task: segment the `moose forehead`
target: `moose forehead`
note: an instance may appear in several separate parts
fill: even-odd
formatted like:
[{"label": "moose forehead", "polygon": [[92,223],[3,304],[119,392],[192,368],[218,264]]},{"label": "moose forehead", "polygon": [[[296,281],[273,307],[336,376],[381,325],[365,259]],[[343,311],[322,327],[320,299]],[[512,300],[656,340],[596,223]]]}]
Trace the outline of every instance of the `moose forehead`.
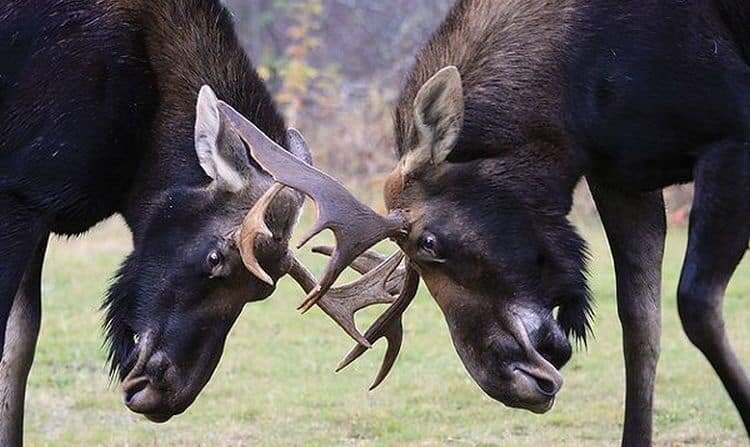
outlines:
[{"label": "moose forehead", "polygon": [[[429,174],[409,178],[405,181],[402,190],[393,193],[392,206],[407,209],[414,236],[425,231],[435,233],[444,244],[451,244],[450,251],[467,255],[472,253],[488,262],[500,262],[504,264],[503,253],[510,250],[521,249],[521,245],[532,245],[528,239],[535,226],[533,210],[529,208],[525,195],[519,192],[524,185],[513,184],[516,177],[498,176],[497,172],[507,169],[502,160],[478,160],[465,163],[445,163]],[[528,242],[521,244],[519,236],[524,236]]]},{"label": "moose forehead", "polygon": [[[153,204],[147,219],[147,233],[163,234],[172,233],[179,230],[195,233],[202,229],[206,231],[217,230],[218,226],[239,224],[242,218],[242,209],[247,207],[246,202],[237,194],[232,194],[203,188],[179,187],[165,191]],[[164,232],[164,227],[170,227],[170,232]]]},{"label": "moose forehead", "polygon": [[[206,231],[218,231],[239,226],[252,205],[260,198],[271,182],[270,177],[259,173],[255,175],[256,181],[239,191],[228,191],[203,185],[171,188],[163,193],[153,202],[149,211],[145,227],[152,232],[160,233],[165,226],[179,225],[186,231],[198,232],[202,229]],[[271,227],[287,225],[290,218],[296,217],[296,204],[284,197],[279,197],[273,204],[267,216],[268,223]]]},{"label": "moose forehead", "polygon": [[535,169],[526,169],[524,158],[508,154],[508,156],[479,159],[463,162],[452,162],[448,161],[436,166],[428,166],[409,172],[403,169],[404,161],[394,172],[389,179],[385,191],[386,197],[391,204],[390,208],[401,207],[420,208],[420,204],[429,203],[450,209],[452,207],[465,207],[481,210],[497,209],[514,210],[523,207],[528,203],[527,198],[533,195],[535,183],[543,181],[543,173],[534,173]]}]

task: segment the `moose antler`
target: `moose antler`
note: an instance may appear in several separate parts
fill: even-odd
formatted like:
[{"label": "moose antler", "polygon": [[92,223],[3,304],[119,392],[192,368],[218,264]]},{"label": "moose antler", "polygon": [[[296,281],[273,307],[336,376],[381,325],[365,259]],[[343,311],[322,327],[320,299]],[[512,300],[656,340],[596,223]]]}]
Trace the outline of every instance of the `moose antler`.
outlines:
[{"label": "moose antler", "polygon": [[[395,301],[373,324],[365,333],[365,337],[370,344],[374,344],[379,338],[386,338],[388,347],[380,369],[374,381],[369,389],[372,390],[381,384],[390,371],[400,351],[403,338],[402,316],[415,296],[419,286],[419,275],[411,266],[407,265],[405,276],[401,291]],[[341,371],[364,353],[367,349],[361,344],[355,345],[352,349],[336,368],[336,372]]]},{"label": "moose antler", "polygon": [[[353,261],[349,267],[363,275],[369,272],[377,267],[381,264],[387,261],[387,258],[379,253],[371,250],[368,250]],[[397,295],[404,281],[405,273],[405,269],[400,267],[391,273],[386,282],[386,289],[390,295]],[[315,253],[326,255],[330,257],[334,251],[334,247],[328,246],[316,246],[311,250]]]},{"label": "moose antler", "polygon": [[[368,343],[373,344],[380,338],[386,338],[388,345],[384,359],[376,378],[370,388],[371,391],[382,382],[390,371],[399,353],[403,338],[402,315],[416,294],[419,277],[413,269],[407,267],[406,269],[398,269],[389,275],[385,283],[385,290],[390,294],[399,293],[394,303],[368,330],[365,335]],[[385,257],[373,251],[368,251],[355,260],[350,267],[364,275],[360,280],[363,284],[367,282],[364,277],[372,273],[388,262]],[[336,371],[339,372],[361,356],[367,350],[363,344],[359,342],[337,366]],[[333,251],[332,247],[327,246],[313,247],[313,252],[330,256]],[[321,299],[319,305],[323,303],[328,295]],[[331,289],[330,293],[337,289]]]},{"label": "moose antler", "polygon": [[[312,198],[316,205],[317,219],[313,227],[302,239],[298,248],[304,245],[316,235],[328,228],[334,233],[337,244],[324,274],[317,287],[310,291],[300,308],[306,311],[330,288],[344,269],[361,254],[381,240],[402,234],[405,230],[406,222],[398,212],[384,218],[358,201],[339,182],[322,172],[300,160],[279,146],[238,112],[226,103],[219,101],[218,108],[239,135],[247,144],[254,158],[264,170],[270,173],[277,182],[302,192]],[[291,130],[291,135],[300,141],[304,141],[297,131]]]},{"label": "moose antler", "polygon": [[[354,315],[357,311],[374,304],[393,303],[373,324],[366,332],[363,341],[358,340],[358,343],[337,366],[336,372],[340,371],[359,357],[380,338],[385,338],[388,346],[378,374],[369,389],[372,390],[382,383],[394,364],[401,348],[403,337],[402,315],[413,299],[418,287],[419,277],[415,270],[408,266],[395,277],[394,272],[403,258],[403,254],[398,252],[370,270],[366,271],[379,256],[369,253],[357,259],[353,265],[359,265],[358,270],[365,274],[356,281],[338,288],[331,288],[318,302],[318,306],[329,315],[348,333],[357,339],[358,334],[354,321]],[[307,291],[314,288],[315,280],[303,265],[294,258],[289,274]],[[397,283],[401,286],[397,297],[392,297],[393,286]],[[316,249],[319,252],[332,251]]]},{"label": "moose antler", "polygon": [[[304,193],[314,200],[317,211],[317,218],[312,230],[304,236],[298,248],[325,229],[329,229],[335,234],[336,247],[317,249],[331,257],[321,281],[317,282],[304,266],[294,258],[289,272],[308,294],[300,307],[304,312],[316,303],[343,328],[358,344],[341,363],[337,370],[342,369],[364,353],[378,338],[387,338],[388,346],[384,361],[371,389],[380,384],[392,367],[400,349],[403,335],[401,315],[415,296],[420,276],[408,262],[405,271],[397,269],[404,255],[398,253],[381,262],[378,256],[363,253],[378,242],[387,238],[402,237],[406,234],[408,225],[401,213],[395,212],[385,217],[379,215],[352,196],[339,182],[296,157],[279,146],[229,105],[219,101],[218,108],[250,150],[253,157],[277,182],[255,205],[244,222],[240,235],[240,246],[243,251],[243,261],[253,273],[262,278],[269,277],[258,264],[251,246],[256,235],[269,233],[263,219],[266,209],[283,187],[287,186]],[[363,335],[356,328],[354,314],[363,307],[380,303],[393,303]],[[359,280],[337,288],[331,288],[339,275],[350,265],[364,274]],[[296,130],[289,130],[288,137],[291,145],[305,145],[303,138]],[[398,289],[397,298],[391,295]]]},{"label": "moose antler", "polygon": [[269,237],[273,236],[265,222],[265,211],[275,198],[284,188],[284,186],[276,182],[272,187],[265,191],[265,192],[246,216],[240,229],[237,239],[237,244],[240,248],[240,252],[243,263],[251,273],[268,284],[273,285],[273,280],[263,269],[255,256],[254,249],[254,242],[257,235],[261,234]]},{"label": "moose antler", "polygon": [[[386,260],[370,270],[357,280],[339,287],[333,287],[317,301],[317,305],[337,323],[341,328],[361,345],[366,348],[371,348],[371,342],[357,330],[354,315],[360,310],[371,305],[392,303],[396,300],[389,291],[388,286],[389,280],[403,259],[403,253],[397,252]],[[309,288],[315,281],[296,259],[289,273],[308,292],[316,287]]]},{"label": "moose antler", "polygon": [[[405,221],[398,212],[384,218],[358,201],[338,182],[326,174],[305,163],[276,144],[254,125],[226,103],[219,101],[218,108],[237,133],[247,144],[255,160],[281,184],[291,187],[310,196],[316,204],[318,217],[313,229],[304,236],[298,248],[325,229],[330,229],[334,234],[337,243],[322,279],[310,292],[300,307],[304,312],[317,302],[330,288],[344,269],[366,250],[381,240],[402,234],[405,230]],[[243,229],[241,233],[251,238],[265,230],[265,224],[257,217],[262,215],[280,189],[275,187],[254,206],[248,216],[248,229]],[[254,257],[252,250],[245,250],[242,260],[256,271],[262,271]],[[296,131],[290,130],[290,139],[295,140],[300,144],[304,144],[303,138]],[[364,341],[363,336],[356,336],[355,340]],[[263,271],[259,277],[268,277]],[[336,321],[343,326],[349,323]],[[246,246],[247,238],[241,237]]]}]

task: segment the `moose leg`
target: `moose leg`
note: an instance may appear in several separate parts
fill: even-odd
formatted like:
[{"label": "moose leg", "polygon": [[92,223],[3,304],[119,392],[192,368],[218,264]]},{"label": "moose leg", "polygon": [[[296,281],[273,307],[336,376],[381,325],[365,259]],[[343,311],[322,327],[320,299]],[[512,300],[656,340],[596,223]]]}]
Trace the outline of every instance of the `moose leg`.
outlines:
[{"label": "moose leg", "polygon": [[3,353],[5,345],[6,327],[16,293],[25,271],[34,253],[35,248],[47,232],[40,218],[23,203],[12,196],[0,193],[0,360],[4,357]]},{"label": "moose leg", "polygon": [[722,307],[725,289],[733,273],[746,251],[750,234],[750,147],[739,145],[723,145],[715,148],[703,155],[695,166],[695,196],[690,221],[690,231],[687,252],[681,275],[678,291],[678,307],[684,330],[692,343],[699,348],[715,369],[732,399],[742,418],[746,429],[750,435],[750,379],[732,348],[727,337],[722,312]]},{"label": "moose leg", "polygon": [[651,446],[653,396],[656,369],[660,350],[660,333],[661,329],[660,308],[661,273],[666,225],[662,193],[629,194],[613,191],[590,182],[590,187],[607,234],[615,266],[618,312],[623,332],[623,346],[626,374],[626,402],[622,446]]},{"label": "moose leg", "polygon": [[4,344],[4,352],[0,365],[0,426],[0,446],[18,446],[22,445],[24,403],[27,378],[32,364],[40,325],[41,311],[41,277],[42,265],[46,248],[46,240],[40,243],[27,267],[13,303],[7,325],[7,332]]}]

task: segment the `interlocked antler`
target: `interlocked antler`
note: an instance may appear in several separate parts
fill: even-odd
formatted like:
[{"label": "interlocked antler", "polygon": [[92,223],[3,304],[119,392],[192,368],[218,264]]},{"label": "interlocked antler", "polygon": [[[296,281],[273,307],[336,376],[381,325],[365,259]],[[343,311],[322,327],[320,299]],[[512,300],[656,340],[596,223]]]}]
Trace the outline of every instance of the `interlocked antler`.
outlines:
[{"label": "interlocked antler", "polygon": [[[405,235],[408,225],[399,212],[382,217],[356,199],[337,181],[281,148],[249,121],[224,102],[219,102],[219,110],[250,149],[254,158],[277,182],[255,205],[248,215],[240,232],[239,243],[244,262],[248,269],[264,280],[270,279],[259,265],[253,251],[254,238],[259,234],[270,234],[264,220],[265,210],[285,185],[309,195],[315,202],[318,216],[314,228],[303,237],[300,247],[324,229],[331,229],[337,241],[335,248],[318,250],[331,256],[322,280],[317,284],[312,275],[295,258],[289,272],[308,294],[300,309],[306,310],[316,303],[359,343],[347,356],[337,369],[342,369],[364,353],[378,338],[387,338],[388,346],[384,361],[371,389],[380,384],[392,367],[400,349],[403,335],[401,315],[415,296],[419,281],[418,273],[408,263],[405,271],[396,270],[404,255],[399,253],[380,263],[375,255],[367,254],[358,259],[365,251],[383,239]],[[353,315],[363,307],[380,303],[392,303],[385,313],[379,317],[363,336],[358,332]],[[331,288],[338,276],[349,264],[364,274],[359,280],[337,288]],[[306,145],[298,132],[290,130],[288,136],[290,145]],[[391,294],[399,290],[396,299]]]},{"label": "interlocked antler", "polygon": [[[353,315],[359,310],[372,304],[393,303],[373,324],[364,335],[365,342],[359,342],[338,366],[336,372],[340,371],[362,355],[371,345],[381,338],[385,338],[388,345],[381,367],[370,389],[376,388],[385,378],[394,364],[400,350],[403,338],[402,315],[414,297],[418,287],[419,277],[415,270],[408,266],[404,272],[394,275],[397,267],[403,258],[403,253],[397,253],[367,272],[358,280],[338,288],[333,288],[319,300],[318,304],[328,315],[346,315],[347,318],[333,318],[349,334],[357,333]],[[295,258],[290,273],[305,290],[314,287],[315,281],[306,269]],[[360,271],[367,269],[377,257],[369,253],[363,257],[358,258],[353,264],[358,266]],[[401,289],[395,299],[391,294],[392,289],[398,283]]]},{"label": "interlocked antler", "polygon": [[[357,330],[354,315],[360,310],[371,305],[392,303],[396,300],[389,291],[388,284],[393,283],[390,279],[403,259],[403,254],[398,252],[367,272],[358,280],[339,287],[332,288],[317,301],[318,306],[336,322],[341,328],[361,345],[368,349],[372,344]],[[315,280],[296,259],[290,273],[297,282],[308,292],[315,288]]]},{"label": "interlocked antler", "polygon": [[[393,305],[386,310],[365,333],[365,337],[372,345],[380,338],[387,338],[388,347],[381,367],[373,383],[369,389],[373,390],[382,382],[390,371],[400,351],[403,337],[402,315],[416,295],[419,283],[419,275],[411,266],[407,265],[406,274],[401,291]],[[357,344],[338,365],[336,371],[340,371],[362,355],[366,350],[361,344]]]},{"label": "interlocked antler", "polygon": [[[255,160],[280,183],[302,192],[311,197],[316,205],[318,217],[314,226],[303,238],[298,248],[304,245],[313,237],[325,229],[330,229],[334,234],[337,244],[324,274],[317,287],[310,291],[301,307],[303,311],[309,309],[333,284],[342,271],[356,258],[379,241],[402,234],[405,228],[405,220],[398,214],[383,217],[358,201],[337,181],[326,174],[303,162],[279,146],[229,105],[219,101],[219,109],[250,149]],[[291,131],[289,137],[304,144],[302,137],[295,131]]]},{"label": "interlocked antler", "polygon": [[[363,275],[369,272],[377,267],[381,264],[387,261],[387,258],[379,253],[371,250],[368,250],[353,261],[349,267]],[[398,294],[404,281],[405,271],[404,267],[398,267],[388,278],[385,287],[389,294],[394,295]],[[316,246],[311,250],[315,253],[325,255],[330,257],[334,251],[334,247],[328,246]]]}]

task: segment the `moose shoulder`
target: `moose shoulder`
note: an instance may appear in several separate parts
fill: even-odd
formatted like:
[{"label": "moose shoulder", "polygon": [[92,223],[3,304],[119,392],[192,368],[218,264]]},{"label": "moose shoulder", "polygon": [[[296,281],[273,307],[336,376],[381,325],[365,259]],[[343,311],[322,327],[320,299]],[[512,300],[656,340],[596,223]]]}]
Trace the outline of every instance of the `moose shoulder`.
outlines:
[{"label": "moose shoulder", "polygon": [[[218,110],[217,95],[235,104],[279,144],[287,146],[286,126],[238,42],[228,13],[217,0],[99,1],[44,0],[33,3],[4,2],[0,7],[0,54],[5,62],[0,68],[0,331],[0,444],[9,446],[21,444],[25,383],[33,358],[40,317],[40,273],[49,234],[78,235],[111,214],[121,213],[132,231],[134,248],[123,264],[105,302],[107,339],[112,372],[123,382],[124,400],[129,409],[161,422],[187,409],[208,381],[220,357],[227,334],[246,302],[265,298],[273,292],[275,281],[293,265],[286,246],[301,203],[301,195],[288,190],[278,194],[266,219],[272,237],[257,240],[252,247],[240,247],[239,230],[250,208],[273,183],[249,157],[244,144],[228,129]],[[252,251],[268,276],[259,279],[242,263],[243,252]],[[309,162],[305,147],[298,145],[295,155]]]}]

